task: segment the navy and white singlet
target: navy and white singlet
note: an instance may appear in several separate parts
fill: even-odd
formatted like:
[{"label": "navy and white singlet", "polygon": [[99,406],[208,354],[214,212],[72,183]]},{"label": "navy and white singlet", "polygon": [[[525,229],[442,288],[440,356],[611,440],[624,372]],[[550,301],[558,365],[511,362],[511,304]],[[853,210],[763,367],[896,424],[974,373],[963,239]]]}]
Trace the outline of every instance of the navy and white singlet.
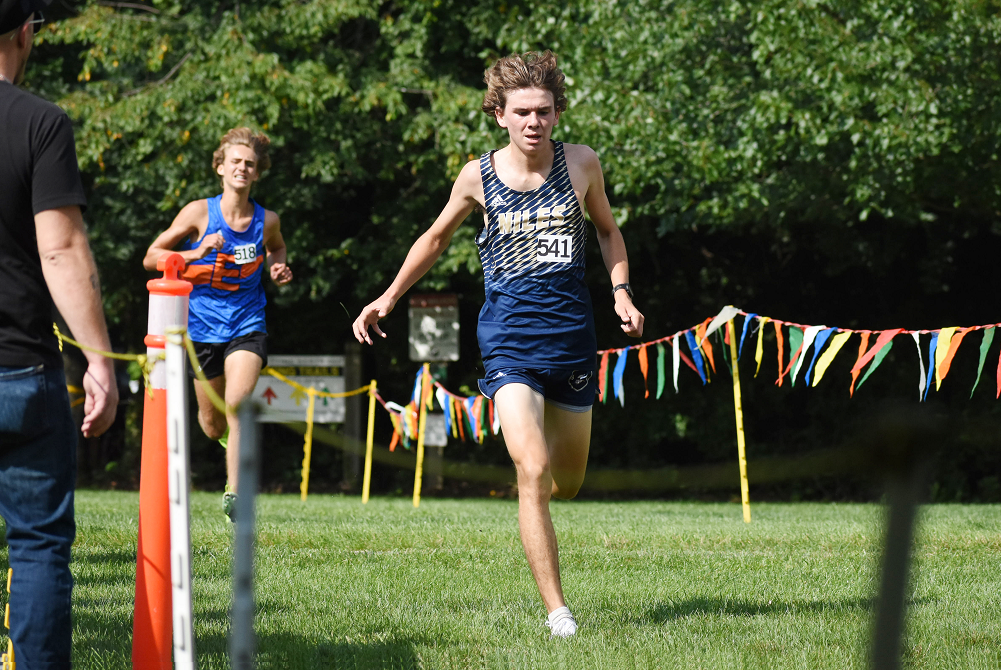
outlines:
[{"label": "navy and white singlet", "polygon": [[584,282],[586,222],[572,185],[561,142],[554,142],[554,162],[546,181],[532,191],[516,191],[502,183],[493,168],[491,151],[482,155],[479,162],[486,208],[485,223],[476,238],[485,280],[485,302],[480,312],[477,336],[486,373],[501,367],[595,369],[597,347],[590,294]]}]

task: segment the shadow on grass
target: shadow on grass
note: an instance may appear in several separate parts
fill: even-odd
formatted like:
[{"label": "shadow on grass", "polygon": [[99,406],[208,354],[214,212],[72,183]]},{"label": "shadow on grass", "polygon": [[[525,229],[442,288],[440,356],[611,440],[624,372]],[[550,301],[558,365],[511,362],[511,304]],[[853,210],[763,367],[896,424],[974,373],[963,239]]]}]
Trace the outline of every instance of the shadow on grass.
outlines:
[{"label": "shadow on grass", "polygon": [[319,641],[287,633],[260,636],[257,642],[257,664],[262,670],[272,668],[331,668],[339,670],[366,670],[370,669],[401,670],[414,670],[424,667],[415,650],[415,641],[405,638],[380,641],[361,641],[357,642],[337,641]]},{"label": "shadow on grass", "polygon": [[779,601],[773,600],[762,602],[735,599],[713,598],[694,598],[676,602],[661,603],[648,610],[639,620],[642,623],[663,623],[699,615],[717,615],[735,617],[747,617],[763,615],[828,612],[870,612],[875,604],[875,598],[859,598],[834,601]]}]

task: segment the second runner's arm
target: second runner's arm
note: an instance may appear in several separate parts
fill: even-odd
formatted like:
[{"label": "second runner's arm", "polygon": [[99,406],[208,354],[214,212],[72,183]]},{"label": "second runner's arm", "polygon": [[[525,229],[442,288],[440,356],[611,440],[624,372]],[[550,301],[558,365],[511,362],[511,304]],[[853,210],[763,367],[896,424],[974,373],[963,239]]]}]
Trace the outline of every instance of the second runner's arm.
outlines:
[{"label": "second runner's arm", "polygon": [[269,274],[274,283],[281,286],[290,282],[293,277],[291,269],[287,266],[287,251],[285,243],[280,231],[280,219],[276,213],[268,210],[265,216],[264,239],[266,251],[266,261]]},{"label": "second runner's arm", "polygon": [[411,248],[401,268],[392,284],[380,297],[365,307],[353,324],[353,332],[358,342],[372,344],[369,327],[381,337],[386,338],[385,334],[378,325],[378,321],[390,313],[400,297],[429,270],[448,245],[456,229],[474,209],[478,203],[477,194],[482,200],[482,184],[477,161],[470,161],[463,169],[454,184],[449,201],[430,228],[418,238]]},{"label": "second runner's arm", "polygon": [[[597,156],[590,148],[582,147],[586,150],[581,157],[581,166],[587,176],[588,184],[585,202],[590,217],[596,228],[596,233],[603,259],[610,276],[612,286],[629,283],[629,267],[626,247],[620,230],[615,222],[605,191],[603,173]],[[626,335],[633,337],[641,337],[643,332],[644,317],[633,303],[631,298],[625,290],[619,290],[614,293],[614,308],[621,321],[621,328]]]}]

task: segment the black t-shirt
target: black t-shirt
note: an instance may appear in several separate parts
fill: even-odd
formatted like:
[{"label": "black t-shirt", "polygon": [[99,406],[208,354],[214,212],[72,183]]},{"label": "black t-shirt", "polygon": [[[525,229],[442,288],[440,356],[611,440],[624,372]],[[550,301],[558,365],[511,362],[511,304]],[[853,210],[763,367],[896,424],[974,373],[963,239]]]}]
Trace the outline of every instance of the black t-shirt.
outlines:
[{"label": "black t-shirt", "polygon": [[0,367],[23,367],[41,364],[61,368],[62,361],[52,329],[53,303],[42,273],[35,232],[34,215],[42,211],[73,205],[84,207],[86,203],[78,168],[71,122],[61,109],[4,81],[0,81]]}]

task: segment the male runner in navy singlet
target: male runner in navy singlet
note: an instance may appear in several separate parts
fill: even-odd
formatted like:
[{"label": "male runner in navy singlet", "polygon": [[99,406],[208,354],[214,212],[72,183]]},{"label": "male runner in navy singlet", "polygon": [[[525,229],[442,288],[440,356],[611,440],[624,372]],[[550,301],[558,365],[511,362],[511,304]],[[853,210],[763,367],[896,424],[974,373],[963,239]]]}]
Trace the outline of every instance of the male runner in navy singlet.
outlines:
[{"label": "male runner in navy singlet", "polygon": [[570,637],[578,627],[564,600],[559,571],[557,542],[549,510],[549,497],[574,498],[583,482],[590,440],[591,409],[596,397],[596,342],[590,296],[584,281],[584,247],[587,235],[584,207],[594,224],[601,252],[613,284],[614,308],[626,336],[641,337],[644,318],[632,303],[626,249],[606,196],[601,168],[595,152],[590,147],[551,141],[551,134],[567,104],[564,78],[551,51],[501,58],[484,74],[488,89],[481,108],[509,132],[510,144],[468,163],[455,181],[449,201],[432,226],[414,244],[393,283],[382,296],[364,308],[352,327],[359,342],[373,343],[368,329],[385,338],[377,322],[391,312],[400,297],[429,269],[447,246],[453,233],[475,208],[484,211],[483,223],[476,238],[484,273],[486,295],[477,330],[485,371],[479,390],[495,400],[506,445],[517,469],[521,536],[527,559],[549,614],[546,622],[555,637]]},{"label": "male runner in navy singlet", "polygon": [[[262,171],[270,167],[268,138],[247,128],[235,128],[225,134],[213,156],[213,168],[222,180],[223,194],[191,202],[182,209],[169,228],[154,240],[144,259],[144,268],[155,271],[158,259],[177,245],[188,266],[182,276],[193,284],[189,307],[188,334],[194,343],[200,366],[213,390],[234,408],[252,392],[267,358],[264,306],[266,302],[262,282],[265,261],[272,281],[281,286],[292,280],[292,273],[286,263],[286,247],[280,231],[279,216],[250,199],[250,190]],[[228,490],[223,496],[223,510],[233,520],[239,456],[239,425],[235,414],[224,414],[215,408],[201,383],[195,383],[199,422],[208,438],[220,440],[226,448]]]}]

